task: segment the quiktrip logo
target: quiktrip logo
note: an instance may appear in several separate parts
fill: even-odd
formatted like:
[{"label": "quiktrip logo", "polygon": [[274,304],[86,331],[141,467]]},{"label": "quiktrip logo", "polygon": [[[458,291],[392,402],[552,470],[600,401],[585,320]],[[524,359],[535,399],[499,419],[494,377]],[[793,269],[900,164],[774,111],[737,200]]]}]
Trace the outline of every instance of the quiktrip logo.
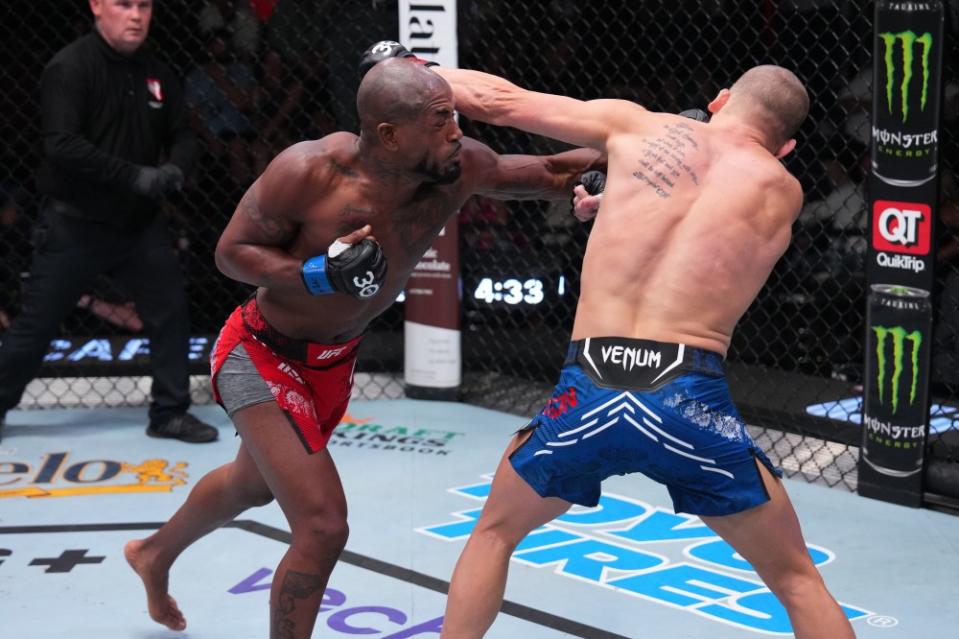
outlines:
[{"label": "quiktrip logo", "polygon": [[882,267],[911,271],[917,273],[926,270],[926,262],[922,258],[930,253],[931,245],[931,207],[921,203],[878,200],[873,205],[872,241],[876,254],[876,264]]},{"label": "quiktrip logo", "polygon": [[[696,517],[680,514],[636,500],[603,492],[597,508],[575,508],[550,523],[531,532],[516,548],[511,560],[527,566],[550,570],[553,574],[617,592],[626,597],[636,597],[760,634],[788,635],[793,632],[786,611],[771,592],[763,585],[747,562]],[[416,529],[420,533],[445,542],[465,542],[475,526],[482,510],[481,506],[453,513],[456,520]],[[486,482],[450,489],[451,493],[480,502],[488,497],[491,484]],[[835,554],[821,546],[809,545],[810,556],[818,566],[834,561]],[[842,612],[852,621],[872,616],[871,611],[841,603]],[[669,555],[682,555],[680,560],[671,559]]]},{"label": "quiktrip logo", "polygon": [[[918,330],[909,331],[901,326],[888,327],[882,326],[872,326],[871,330],[876,335],[876,356],[878,397],[881,404],[890,402],[893,414],[898,411],[900,398],[900,388],[907,361],[911,372],[909,379],[907,396],[910,407],[915,402],[919,383],[919,354],[922,341],[922,332]],[[909,353],[907,359],[906,350],[907,344]]]},{"label": "quiktrip logo", "polygon": [[876,250],[916,255],[926,255],[930,252],[931,242],[931,207],[922,203],[876,200],[873,206],[873,245]]}]

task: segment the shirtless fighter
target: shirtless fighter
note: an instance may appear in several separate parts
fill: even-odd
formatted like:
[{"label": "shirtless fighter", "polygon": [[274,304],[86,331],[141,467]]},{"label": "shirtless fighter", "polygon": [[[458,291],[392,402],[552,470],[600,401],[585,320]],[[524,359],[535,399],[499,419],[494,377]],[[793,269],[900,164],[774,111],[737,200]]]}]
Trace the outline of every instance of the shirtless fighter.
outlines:
[{"label": "shirtless fighter", "polygon": [[[588,241],[572,338],[555,397],[575,389],[576,405],[561,415],[541,413],[513,439],[497,470],[488,501],[454,571],[442,636],[446,639],[483,637],[501,606],[510,554],[528,532],[564,513],[573,504],[597,506],[602,480],[612,475],[640,472],[667,486],[676,510],[697,515],[746,559],[786,608],[797,638],[846,639],[854,636],[849,622],[825,586],[808,553],[795,512],[774,467],[750,437],[730,398],[724,375],[724,358],[735,326],[786,249],[803,199],[800,184],[778,161],[796,146],[792,137],[808,112],[809,99],[801,82],[790,72],[777,66],[757,66],[710,102],[711,122],[698,122],[617,100],[584,101],[524,90],[501,78],[473,71],[437,68],[453,87],[457,108],[468,117],[495,125],[510,126],[608,153],[609,168],[602,207]],[[582,218],[590,201],[583,200],[577,213]]]},{"label": "shirtless fighter", "polygon": [[[127,543],[124,554],[145,585],[150,617],[173,630],[185,629],[185,618],[168,592],[168,573],[173,562],[188,545],[250,508],[277,500],[292,529],[292,544],[274,573],[271,591],[270,638],[304,639],[311,635],[327,580],[347,540],[347,507],[341,483],[326,443],[347,408],[358,347],[368,323],[393,304],[412,270],[447,221],[474,192],[495,198],[566,199],[581,172],[606,165],[602,154],[585,148],[545,157],[498,155],[477,141],[464,137],[454,118],[453,94],[446,82],[427,67],[407,60],[391,59],[371,67],[356,95],[362,133],[337,132],[317,141],[301,142],[280,153],[247,191],[218,243],[215,262],[226,276],[258,287],[257,294],[229,316],[211,356],[216,399],[227,409],[242,440],[236,459],[209,473],[196,484],[182,507],[154,535]],[[366,66],[391,55],[390,47],[371,47]]]}]

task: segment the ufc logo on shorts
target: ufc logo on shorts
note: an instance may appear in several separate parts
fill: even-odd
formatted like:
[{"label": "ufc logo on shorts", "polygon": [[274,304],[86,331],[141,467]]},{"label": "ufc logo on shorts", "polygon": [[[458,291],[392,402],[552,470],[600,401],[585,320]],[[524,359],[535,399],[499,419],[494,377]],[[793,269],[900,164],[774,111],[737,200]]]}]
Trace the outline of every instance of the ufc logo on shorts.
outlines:
[{"label": "ufc logo on shorts", "polygon": [[324,360],[332,358],[337,356],[341,354],[347,347],[341,347],[339,348],[326,350],[318,354],[316,357],[317,360]]},{"label": "ufc logo on shorts", "polygon": [[927,205],[916,203],[878,200],[873,205],[873,246],[876,250],[915,255],[925,255],[929,253],[931,242],[931,208]]},{"label": "ufc logo on shorts", "polygon": [[285,362],[281,362],[277,367],[280,371],[286,374],[292,378],[299,383],[304,383],[303,379],[289,364]]}]

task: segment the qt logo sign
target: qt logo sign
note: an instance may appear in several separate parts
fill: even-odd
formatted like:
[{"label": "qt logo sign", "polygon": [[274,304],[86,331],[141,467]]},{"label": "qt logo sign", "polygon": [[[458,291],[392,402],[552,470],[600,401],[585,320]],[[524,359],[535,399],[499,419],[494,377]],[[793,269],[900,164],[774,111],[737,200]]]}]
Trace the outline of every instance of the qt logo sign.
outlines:
[{"label": "qt logo sign", "polygon": [[877,250],[916,255],[925,255],[929,253],[931,242],[931,208],[925,204],[903,202],[876,200],[873,209],[873,247]]}]

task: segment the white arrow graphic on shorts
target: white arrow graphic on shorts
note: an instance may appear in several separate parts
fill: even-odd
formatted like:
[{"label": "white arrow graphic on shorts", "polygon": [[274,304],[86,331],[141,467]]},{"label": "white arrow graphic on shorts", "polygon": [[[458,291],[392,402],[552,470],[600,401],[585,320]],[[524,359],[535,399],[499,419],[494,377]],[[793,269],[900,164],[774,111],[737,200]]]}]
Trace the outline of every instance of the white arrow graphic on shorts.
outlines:
[{"label": "white arrow graphic on shorts", "polygon": [[[565,447],[589,438],[618,423],[621,418],[654,442],[661,443],[664,448],[675,454],[700,462],[700,469],[734,478],[733,474],[728,471],[715,467],[716,460],[696,455],[681,449],[665,441],[660,442],[660,437],[691,451],[696,450],[693,445],[665,431],[661,426],[663,422],[662,418],[637,398],[630,391],[624,391],[601,405],[583,414],[581,419],[584,423],[572,429],[558,433],[558,438],[565,438],[585,432],[581,437],[560,441],[545,442],[548,447]],[[536,454],[550,454],[550,451],[541,451]],[[600,424],[603,418],[612,418]],[[637,415],[636,407],[643,412]]]}]

